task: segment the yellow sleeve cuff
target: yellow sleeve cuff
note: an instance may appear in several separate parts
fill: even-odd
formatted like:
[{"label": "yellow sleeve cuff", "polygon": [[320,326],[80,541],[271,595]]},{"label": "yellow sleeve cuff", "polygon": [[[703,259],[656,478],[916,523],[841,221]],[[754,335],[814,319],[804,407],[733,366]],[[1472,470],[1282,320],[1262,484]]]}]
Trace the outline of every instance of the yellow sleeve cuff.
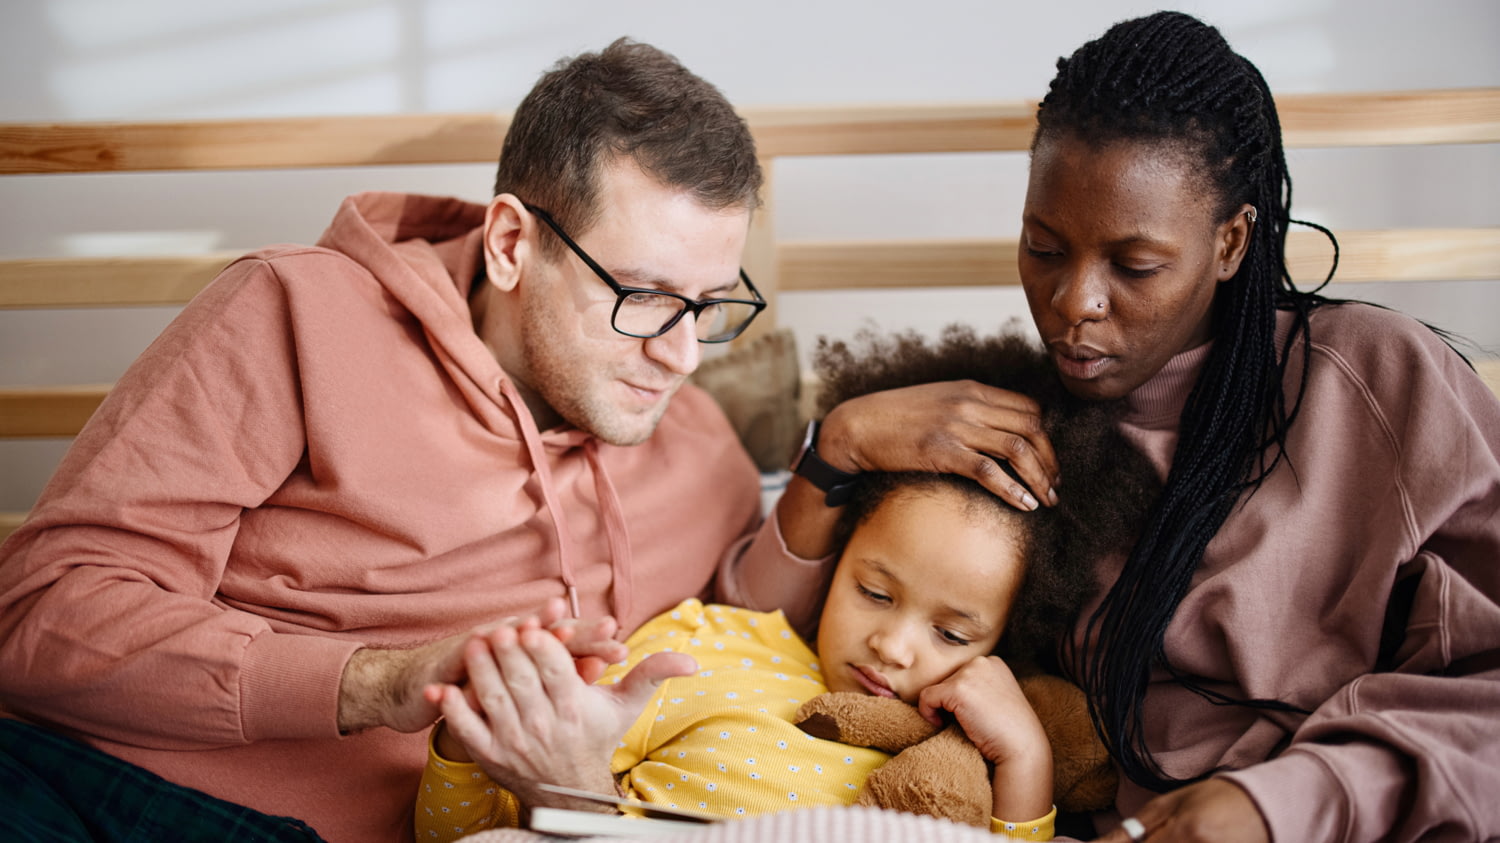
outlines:
[{"label": "yellow sleeve cuff", "polygon": [[416,840],[425,843],[446,843],[478,831],[493,828],[519,828],[520,806],[515,796],[494,782],[477,763],[448,761],[437,754],[434,737],[430,736],[428,757],[417,795],[414,821]]},{"label": "yellow sleeve cuff", "polygon": [[1015,840],[1034,841],[1051,841],[1055,834],[1055,825],[1057,810],[1055,804],[1049,813],[1040,818],[1025,822],[1009,822],[993,818],[991,820],[991,832]]}]

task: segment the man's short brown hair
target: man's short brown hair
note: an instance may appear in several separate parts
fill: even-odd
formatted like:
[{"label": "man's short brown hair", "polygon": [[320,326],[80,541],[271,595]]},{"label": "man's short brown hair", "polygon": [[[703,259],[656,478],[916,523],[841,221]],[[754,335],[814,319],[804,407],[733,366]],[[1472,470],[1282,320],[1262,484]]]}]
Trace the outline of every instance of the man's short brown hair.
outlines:
[{"label": "man's short brown hair", "polygon": [[[749,129],[718,89],[686,69],[672,56],[652,46],[621,38],[601,51],[564,59],[543,75],[517,109],[504,142],[495,184],[495,196],[506,192],[545,209],[576,237],[597,222],[600,167],[624,155],[666,186],[690,191],[704,207],[714,210],[758,207],[762,175]],[[562,248],[551,237],[544,248]]]}]

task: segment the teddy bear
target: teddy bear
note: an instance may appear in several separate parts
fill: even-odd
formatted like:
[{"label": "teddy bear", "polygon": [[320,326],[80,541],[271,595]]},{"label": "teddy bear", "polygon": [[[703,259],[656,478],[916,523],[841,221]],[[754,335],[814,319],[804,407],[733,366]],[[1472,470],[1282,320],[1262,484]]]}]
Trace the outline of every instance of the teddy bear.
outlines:
[{"label": "teddy bear", "polygon": [[[988,763],[958,725],[936,726],[921,716],[915,707],[899,700],[847,692],[828,692],[803,703],[795,717],[798,726],[813,736],[857,746],[866,746],[893,754],[893,758],[869,776],[856,804],[940,817],[988,829],[993,798]],[[1088,812],[1112,805],[1119,777],[1092,724],[1083,692],[1074,684],[1054,675],[1036,674],[1017,680],[1037,714],[1054,752],[1054,801],[1061,812]]]}]

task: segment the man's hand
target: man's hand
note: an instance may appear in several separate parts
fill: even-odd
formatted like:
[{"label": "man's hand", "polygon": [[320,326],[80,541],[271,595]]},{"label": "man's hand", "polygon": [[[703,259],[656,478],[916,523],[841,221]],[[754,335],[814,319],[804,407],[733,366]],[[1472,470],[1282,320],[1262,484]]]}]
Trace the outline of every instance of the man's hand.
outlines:
[{"label": "man's hand", "polygon": [[[464,746],[468,755],[528,806],[553,805],[600,810],[533,787],[540,782],[611,794],[616,791],[609,764],[613,749],[664,679],[694,673],[697,662],[684,654],[660,653],[643,660],[620,683],[610,686],[591,686],[579,674],[565,645],[542,629],[502,627],[466,643],[463,655],[469,682],[468,693],[451,684],[442,688],[439,698],[447,735]],[[477,712],[469,699],[478,700]]]},{"label": "man's hand", "polygon": [[[1247,793],[1238,786],[1224,779],[1211,778],[1156,797],[1136,812],[1134,817],[1145,828],[1145,835],[1136,839],[1155,843],[1269,843],[1270,835],[1264,819]],[[1096,839],[1098,843],[1131,843],[1132,839],[1124,828],[1118,828]]]},{"label": "man's hand", "polygon": [[338,718],[339,731],[347,733],[383,725],[400,732],[416,732],[432,724],[438,715],[437,702],[424,696],[426,686],[458,683],[464,678],[463,647],[468,640],[487,634],[497,628],[522,624],[548,629],[578,660],[577,669],[591,680],[598,676],[607,664],[625,659],[625,646],[612,638],[619,626],[611,617],[593,621],[563,620],[567,604],[560,598],[554,598],[534,617],[523,620],[509,618],[410,650],[361,649],[352,655],[341,678]]}]

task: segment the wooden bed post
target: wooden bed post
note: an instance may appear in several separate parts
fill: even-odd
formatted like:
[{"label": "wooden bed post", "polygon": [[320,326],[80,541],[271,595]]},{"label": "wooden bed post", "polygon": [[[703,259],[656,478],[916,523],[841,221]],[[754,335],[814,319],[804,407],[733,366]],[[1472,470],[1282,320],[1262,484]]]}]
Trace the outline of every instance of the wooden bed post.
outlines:
[{"label": "wooden bed post", "polygon": [[743,261],[744,269],[768,303],[765,309],[742,335],[734,341],[736,345],[744,345],[761,336],[771,333],[777,326],[779,278],[778,252],[775,238],[774,211],[774,158],[764,156],[759,159],[764,178],[761,193],[762,205],[753,215]]}]

